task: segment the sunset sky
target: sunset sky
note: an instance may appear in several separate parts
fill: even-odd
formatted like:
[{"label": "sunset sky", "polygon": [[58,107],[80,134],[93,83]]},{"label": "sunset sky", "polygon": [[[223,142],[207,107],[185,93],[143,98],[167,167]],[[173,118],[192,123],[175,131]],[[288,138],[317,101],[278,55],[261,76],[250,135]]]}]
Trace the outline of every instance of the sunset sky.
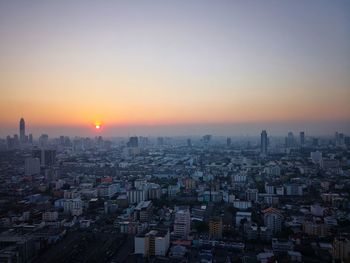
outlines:
[{"label": "sunset sky", "polygon": [[223,1],[0,1],[0,137],[17,132],[19,118],[24,117],[28,127],[36,136],[41,133],[91,135],[93,122],[100,121],[103,128],[99,133],[111,136],[132,134],[143,135],[165,133],[175,135],[179,134],[208,132],[222,134],[246,134],[270,127],[276,134],[299,129],[322,134],[338,130],[350,133],[350,1]]}]

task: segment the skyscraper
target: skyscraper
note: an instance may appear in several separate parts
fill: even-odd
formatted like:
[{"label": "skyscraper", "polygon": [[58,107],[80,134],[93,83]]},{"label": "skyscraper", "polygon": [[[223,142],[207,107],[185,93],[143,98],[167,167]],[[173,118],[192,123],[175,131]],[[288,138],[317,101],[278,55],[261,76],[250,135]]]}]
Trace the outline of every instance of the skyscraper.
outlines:
[{"label": "skyscraper", "polygon": [[40,165],[43,167],[49,167],[54,165],[56,161],[56,150],[48,149],[35,149],[33,152],[33,156],[34,158],[38,158],[40,161]]},{"label": "skyscraper", "polygon": [[230,137],[228,137],[226,141],[226,145],[229,146],[231,146],[232,141]]},{"label": "skyscraper", "polygon": [[301,132],[300,133],[300,145],[303,146],[305,145],[305,132],[303,131]]},{"label": "skyscraper", "polygon": [[27,157],[25,160],[25,175],[28,176],[35,175],[40,173],[40,159],[38,158]]},{"label": "skyscraper", "polygon": [[29,134],[29,138],[28,141],[31,145],[33,142],[33,135],[31,134]]},{"label": "skyscraper", "polygon": [[267,151],[268,139],[266,130],[263,130],[261,133],[261,155],[267,156],[265,155],[267,155]]},{"label": "skyscraper", "polygon": [[138,147],[138,137],[134,136],[132,137],[130,137],[128,142],[127,145],[129,147]]},{"label": "skyscraper", "polygon": [[25,142],[25,122],[23,118],[21,118],[19,123],[20,135],[20,141],[21,143]]},{"label": "skyscraper", "polygon": [[295,141],[293,132],[289,132],[287,137],[286,138],[286,146],[287,148],[291,148],[295,146]]},{"label": "skyscraper", "polygon": [[188,139],[187,140],[187,145],[188,147],[192,147],[192,142],[190,138]]}]

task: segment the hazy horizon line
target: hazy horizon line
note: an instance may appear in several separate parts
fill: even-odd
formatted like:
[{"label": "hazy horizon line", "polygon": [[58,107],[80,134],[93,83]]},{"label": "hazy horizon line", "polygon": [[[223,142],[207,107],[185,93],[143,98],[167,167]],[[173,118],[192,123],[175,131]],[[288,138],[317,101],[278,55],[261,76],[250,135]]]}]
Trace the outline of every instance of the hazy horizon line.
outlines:
[{"label": "hazy horizon line", "polygon": [[[30,122],[26,122],[26,134],[32,134],[37,137],[44,133],[53,136],[78,136],[85,137],[90,136],[119,137],[132,136],[136,135],[141,136],[200,136],[206,134],[211,134],[217,136],[254,136],[259,135],[262,130],[267,130],[269,135],[278,136],[283,136],[291,131],[296,134],[303,130],[306,135],[323,136],[334,135],[335,131],[346,133],[350,133],[350,120],[348,121],[331,121],[323,122],[318,121],[310,122],[263,122],[251,123],[247,122],[243,123],[200,123],[168,124],[144,124],[122,125],[103,125],[102,130],[96,130],[92,124],[88,125],[30,125]],[[18,134],[19,130],[19,126],[4,127],[3,125],[0,129],[0,136],[4,136]]]}]

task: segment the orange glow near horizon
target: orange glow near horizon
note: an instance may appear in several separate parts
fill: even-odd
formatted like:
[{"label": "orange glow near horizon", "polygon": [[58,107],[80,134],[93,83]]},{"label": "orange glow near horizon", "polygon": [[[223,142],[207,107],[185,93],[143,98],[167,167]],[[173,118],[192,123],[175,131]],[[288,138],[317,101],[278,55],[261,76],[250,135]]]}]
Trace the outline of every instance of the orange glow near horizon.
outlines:
[{"label": "orange glow near horizon", "polygon": [[94,123],[95,129],[97,130],[101,130],[102,129],[102,125],[101,122],[98,121]]},{"label": "orange glow near horizon", "polygon": [[[230,1],[225,4],[218,4],[207,0],[204,4],[173,2],[135,5],[126,1],[111,1],[106,9],[105,4],[63,1],[43,5],[39,2],[30,4],[30,8],[11,1],[0,1],[0,38],[0,134],[6,134],[8,126],[11,133],[17,132],[19,119],[23,116],[29,128],[58,127],[56,130],[75,127],[94,133],[107,134],[115,127],[220,124],[309,122],[350,121],[350,93],[349,54],[350,40],[348,36],[350,13],[344,12],[341,3],[323,3],[316,6],[312,3],[306,8],[290,1],[291,8],[282,8],[275,14],[275,1],[267,1],[270,8]],[[298,20],[291,12],[298,12]]]}]

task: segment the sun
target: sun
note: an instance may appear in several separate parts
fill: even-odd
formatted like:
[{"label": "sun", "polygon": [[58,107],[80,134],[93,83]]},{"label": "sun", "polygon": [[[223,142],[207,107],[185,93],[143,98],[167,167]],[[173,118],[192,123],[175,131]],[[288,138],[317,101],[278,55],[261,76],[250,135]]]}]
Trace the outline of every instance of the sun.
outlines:
[{"label": "sun", "polygon": [[100,130],[102,127],[101,123],[99,122],[95,122],[94,125],[96,130]]}]

